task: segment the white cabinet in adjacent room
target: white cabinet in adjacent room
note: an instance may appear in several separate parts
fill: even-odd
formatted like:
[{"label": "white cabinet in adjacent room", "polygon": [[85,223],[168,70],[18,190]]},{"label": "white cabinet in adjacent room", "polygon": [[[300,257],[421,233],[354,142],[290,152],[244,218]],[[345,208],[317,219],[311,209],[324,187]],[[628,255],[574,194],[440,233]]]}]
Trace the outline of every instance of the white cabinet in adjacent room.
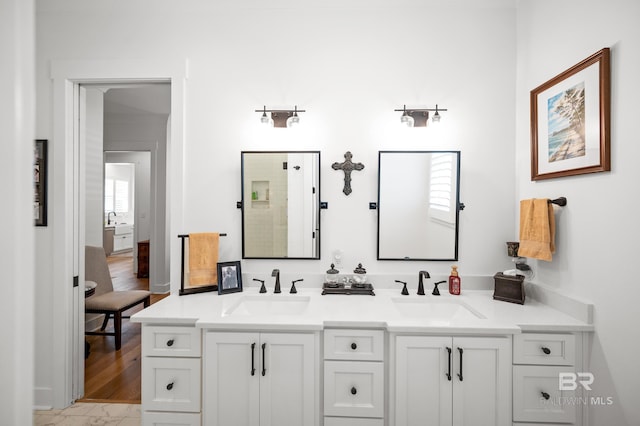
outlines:
[{"label": "white cabinet in adjacent room", "polygon": [[503,426],[511,425],[511,337],[459,337],[400,335],[395,337],[394,348],[394,376],[393,417],[391,426],[474,426],[480,424]]},{"label": "white cabinet in adjacent room", "polygon": [[268,333],[246,332],[223,332],[207,331],[205,339],[204,362],[203,426],[294,426],[318,424],[319,386],[317,378],[318,370],[317,335],[312,333]]}]

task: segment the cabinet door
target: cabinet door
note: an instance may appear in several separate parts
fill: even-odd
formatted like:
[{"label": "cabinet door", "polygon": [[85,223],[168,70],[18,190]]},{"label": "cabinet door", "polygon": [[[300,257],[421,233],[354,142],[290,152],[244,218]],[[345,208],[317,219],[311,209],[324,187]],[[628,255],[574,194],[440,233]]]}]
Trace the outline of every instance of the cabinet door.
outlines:
[{"label": "cabinet door", "polygon": [[317,356],[315,346],[315,336],[311,334],[272,334],[262,333],[261,337],[260,356],[261,362],[260,381],[260,426],[290,426],[315,425],[318,417],[316,406],[317,395],[316,384]]},{"label": "cabinet door", "polygon": [[204,359],[204,377],[203,424],[209,426],[256,426],[260,425],[259,416],[259,400],[260,362],[259,333],[240,333],[206,332]]},{"label": "cabinet door", "polygon": [[454,352],[453,397],[453,426],[473,426],[478,424],[480,418],[483,424],[501,426],[511,425],[511,342],[509,337],[497,338],[466,337],[453,339]]},{"label": "cabinet door", "polygon": [[[452,350],[452,339],[448,337],[414,336],[397,336],[395,347],[395,426],[450,426],[452,421],[452,401],[451,397],[453,377],[449,380],[448,376],[450,361],[448,349]],[[453,375],[453,365],[451,365],[451,374]]]}]

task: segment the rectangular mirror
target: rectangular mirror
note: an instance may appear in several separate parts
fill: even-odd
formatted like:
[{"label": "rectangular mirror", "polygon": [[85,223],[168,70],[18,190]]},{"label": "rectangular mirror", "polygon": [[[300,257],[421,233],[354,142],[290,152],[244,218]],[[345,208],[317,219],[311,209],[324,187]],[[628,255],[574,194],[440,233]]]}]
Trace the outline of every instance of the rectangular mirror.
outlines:
[{"label": "rectangular mirror", "polygon": [[460,151],[379,151],[378,197],[378,236],[377,259],[382,260],[458,260],[458,228]]},{"label": "rectangular mirror", "polygon": [[242,171],[242,228],[243,232],[242,249],[244,259],[320,259],[320,223],[319,219],[320,199],[320,151],[283,151],[255,152],[243,151],[241,155]]}]

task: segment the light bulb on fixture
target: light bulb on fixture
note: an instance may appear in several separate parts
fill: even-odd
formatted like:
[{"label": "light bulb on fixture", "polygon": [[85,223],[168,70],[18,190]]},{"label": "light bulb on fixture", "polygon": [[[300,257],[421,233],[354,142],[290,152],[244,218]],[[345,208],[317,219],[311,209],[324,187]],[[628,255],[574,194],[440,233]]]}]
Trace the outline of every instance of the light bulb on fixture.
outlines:
[{"label": "light bulb on fixture", "polygon": [[410,116],[406,109],[406,104],[403,108],[403,113],[400,120],[402,124],[408,127],[413,127],[414,125],[414,121],[413,117]]},{"label": "light bulb on fixture", "polygon": [[266,106],[264,106],[263,111],[263,113],[261,117],[261,123],[264,124],[269,125],[271,121],[270,117],[267,115]]},{"label": "light bulb on fixture", "polygon": [[432,121],[435,123],[439,123],[441,118],[440,114],[439,113],[438,106],[436,103],[435,113],[433,117],[432,116]]},{"label": "light bulb on fixture", "polygon": [[300,123],[299,122],[299,117],[297,113],[297,106],[295,106],[294,109],[293,115],[287,119],[287,127],[293,127]]}]

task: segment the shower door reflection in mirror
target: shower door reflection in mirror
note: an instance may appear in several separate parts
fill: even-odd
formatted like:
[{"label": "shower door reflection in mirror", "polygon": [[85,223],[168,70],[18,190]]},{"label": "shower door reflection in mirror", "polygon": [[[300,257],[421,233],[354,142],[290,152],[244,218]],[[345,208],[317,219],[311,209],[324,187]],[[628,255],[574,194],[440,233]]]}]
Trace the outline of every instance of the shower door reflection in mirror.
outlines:
[{"label": "shower door reflection in mirror", "polygon": [[378,199],[378,240],[377,259],[382,260],[458,260],[458,227],[460,151],[379,151]]},{"label": "shower door reflection in mirror", "polygon": [[243,259],[265,259],[270,258],[287,259],[318,259],[320,255],[319,195],[320,191],[320,151],[315,151],[250,151],[242,151],[242,199]]}]

